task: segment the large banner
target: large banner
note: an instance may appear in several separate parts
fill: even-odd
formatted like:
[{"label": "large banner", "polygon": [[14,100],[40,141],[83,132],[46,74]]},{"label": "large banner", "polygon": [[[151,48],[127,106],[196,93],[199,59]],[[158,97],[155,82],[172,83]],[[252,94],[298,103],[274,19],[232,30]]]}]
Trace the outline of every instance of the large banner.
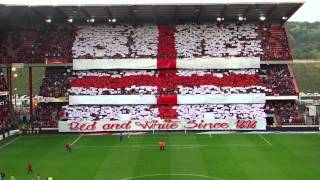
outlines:
[{"label": "large banner", "polygon": [[177,59],[177,68],[182,69],[239,69],[256,68],[260,68],[260,58],[258,57],[227,57],[225,58],[199,58],[181,59]]},{"label": "large banner", "polygon": [[48,97],[39,96],[35,97],[36,101],[41,103],[42,102],[46,103],[55,102],[68,102],[68,97]]},{"label": "large banner", "polygon": [[129,121],[108,121],[104,120],[96,121],[59,121],[59,132],[92,132],[115,131],[156,131],[163,130],[161,131],[180,130],[186,130],[190,131],[195,130],[254,130],[266,130],[266,120],[263,118],[259,119],[237,119],[205,120],[176,121],[152,120],[140,121],[127,120]]},{"label": "large banner", "polygon": [[8,94],[8,92],[6,91],[0,91],[0,96],[7,96]]},{"label": "large banner", "polygon": [[[240,104],[238,103],[245,104],[263,104],[266,102],[266,98],[265,94],[261,93],[254,93],[250,94],[233,94],[225,95],[217,94],[195,95],[178,95],[171,98],[176,98],[175,102],[178,104]],[[159,104],[159,100],[164,99],[155,95],[99,95],[95,96],[85,95],[73,95],[69,97],[69,105],[98,105],[96,104],[104,105],[108,105],[131,104]]]},{"label": "large banner", "polygon": [[0,106],[7,106],[8,102],[8,100],[7,96],[0,96]]},{"label": "large banner", "polygon": [[[256,68],[260,68],[260,57],[220,57],[218,58],[194,58],[172,59],[164,61],[160,59],[145,58],[140,59],[136,58],[126,59],[73,59],[73,70],[79,70],[102,69],[156,69],[167,68],[192,69],[239,69]],[[175,65],[177,67],[171,67]]]}]

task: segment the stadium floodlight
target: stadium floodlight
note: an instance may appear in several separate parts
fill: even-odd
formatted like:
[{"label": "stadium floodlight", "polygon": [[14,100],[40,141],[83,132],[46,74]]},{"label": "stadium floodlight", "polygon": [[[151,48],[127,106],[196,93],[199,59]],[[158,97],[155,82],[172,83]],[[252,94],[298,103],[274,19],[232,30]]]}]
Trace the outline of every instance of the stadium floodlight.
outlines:
[{"label": "stadium floodlight", "polygon": [[264,16],[260,16],[260,20],[263,21],[265,21],[266,17]]},{"label": "stadium floodlight", "polygon": [[117,21],[114,17],[112,20],[113,24],[114,23]]},{"label": "stadium floodlight", "polygon": [[109,17],[108,22],[112,22],[112,18],[111,20]]},{"label": "stadium floodlight", "polygon": [[241,21],[245,20],[244,17],[240,16],[239,15],[238,20]]},{"label": "stadium floodlight", "polygon": [[283,15],[282,20],[287,20],[289,18],[285,16],[284,17]]},{"label": "stadium floodlight", "polygon": [[86,20],[88,21],[86,22],[90,23],[94,23],[95,21],[95,19],[93,18],[91,18]]},{"label": "stadium floodlight", "polygon": [[224,18],[218,17],[217,18],[218,23],[219,22],[224,20]]},{"label": "stadium floodlight", "polygon": [[50,18],[48,18],[44,21],[47,23],[51,23],[52,21],[52,19]]},{"label": "stadium floodlight", "polygon": [[73,18],[69,18],[67,21],[71,23],[73,22]]}]

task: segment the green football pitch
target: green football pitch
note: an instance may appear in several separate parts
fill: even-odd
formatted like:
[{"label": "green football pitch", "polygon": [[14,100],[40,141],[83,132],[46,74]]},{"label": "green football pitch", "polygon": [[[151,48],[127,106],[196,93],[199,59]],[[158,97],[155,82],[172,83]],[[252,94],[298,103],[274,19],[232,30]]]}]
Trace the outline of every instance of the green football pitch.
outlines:
[{"label": "green football pitch", "polygon": [[[35,180],[37,173],[43,178],[51,175],[54,180],[173,180],[300,180],[314,180],[319,179],[320,167],[320,134],[219,134],[207,135],[170,133],[172,134],[150,134],[125,136],[124,141],[120,142],[118,136],[95,136],[63,135],[48,135],[12,137],[0,143],[0,171],[5,171],[7,178],[13,174],[16,180]],[[158,145],[159,140],[165,140],[167,144],[166,150],[160,153]],[[33,165],[34,171],[32,175],[27,175],[27,165],[30,161]],[[65,143],[73,143],[73,152],[67,153],[65,149]]]}]

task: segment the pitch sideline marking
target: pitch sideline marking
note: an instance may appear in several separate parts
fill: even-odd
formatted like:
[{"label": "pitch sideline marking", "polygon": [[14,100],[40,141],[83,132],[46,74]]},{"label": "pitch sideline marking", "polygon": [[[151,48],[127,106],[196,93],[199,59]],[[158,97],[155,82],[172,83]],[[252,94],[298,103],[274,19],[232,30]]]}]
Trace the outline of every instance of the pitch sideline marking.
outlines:
[{"label": "pitch sideline marking", "polygon": [[[262,145],[244,144],[225,144],[221,145],[168,145],[168,148],[171,149],[187,149],[205,147],[223,147],[227,146],[242,147],[260,147],[265,146],[267,145]],[[121,146],[123,145],[117,146],[113,146],[109,145],[111,146],[78,146],[74,148],[83,149],[89,149],[114,148],[142,148],[146,149],[146,148],[150,149],[154,149],[158,147],[158,145],[127,145]]]},{"label": "pitch sideline marking", "polygon": [[123,178],[119,180],[129,180],[142,178],[147,177],[163,176],[186,176],[197,177],[201,177],[205,179],[221,180],[225,180],[221,178],[214,177],[198,174],[182,174],[172,173],[164,174],[166,173],[161,173],[159,174],[152,174],[139,176],[131,177]]},{"label": "pitch sideline marking", "polygon": [[81,140],[79,139],[83,136],[81,135],[70,144],[73,145],[79,140]]},{"label": "pitch sideline marking", "polygon": [[20,139],[21,136],[19,136],[17,137],[5,144],[1,146],[0,145],[0,149],[2,149],[7,146],[11,144],[19,139]]},{"label": "pitch sideline marking", "polygon": [[266,142],[269,146],[273,146],[271,142],[266,139],[265,137],[260,134],[257,135]]}]

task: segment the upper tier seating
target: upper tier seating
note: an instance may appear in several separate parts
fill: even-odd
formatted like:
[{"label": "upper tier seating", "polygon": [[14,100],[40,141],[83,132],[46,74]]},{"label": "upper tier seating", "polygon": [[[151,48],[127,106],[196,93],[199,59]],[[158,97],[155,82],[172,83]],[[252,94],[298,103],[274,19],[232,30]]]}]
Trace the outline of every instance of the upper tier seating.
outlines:
[{"label": "upper tier seating", "polygon": [[7,35],[0,42],[1,51],[0,49],[0,63],[44,63],[48,60],[53,59],[58,59],[64,62],[71,62],[72,54],[72,45],[74,40],[75,34],[75,28],[70,26],[71,27],[57,27],[52,25],[48,25],[40,28],[34,29],[9,29],[3,32]]},{"label": "upper tier seating", "polygon": [[69,78],[71,74],[71,70],[66,68],[51,67],[47,67],[45,73],[45,77],[43,78],[42,83],[40,87],[39,96],[50,97],[65,97],[69,94],[67,94],[68,84],[68,78]]},{"label": "upper tier seating", "polygon": [[151,25],[139,25],[135,27],[128,25],[123,25],[111,26],[104,25],[100,26],[80,26],[74,41],[72,49],[73,54],[73,58],[90,58],[88,59],[97,58],[124,58],[147,57],[155,57],[157,53],[157,45],[158,31],[157,26]]},{"label": "upper tier seating", "polygon": [[224,25],[218,26],[214,24],[194,25],[186,24],[184,25],[177,25],[176,28],[177,31],[175,35],[176,39],[177,56],[181,58],[203,57],[224,57],[229,56],[252,57],[259,57],[262,53],[261,42],[258,38],[258,26],[252,24],[248,24],[239,26],[235,24]]},{"label": "upper tier seating", "polygon": [[292,53],[290,50],[289,43],[286,32],[284,28],[285,27],[277,26],[273,26],[271,27],[264,28],[260,27],[260,32],[262,36],[262,40],[263,54],[261,57],[262,60],[293,60]]},{"label": "upper tier seating", "polygon": [[[144,25],[140,25],[136,27],[125,25],[109,26],[103,25],[101,26],[80,26],[72,49],[74,58],[95,58],[99,59],[104,58],[153,58],[158,56],[162,57],[164,53],[158,52],[158,47],[163,44],[158,44],[158,36],[163,37],[172,31],[166,31],[167,26]],[[235,56],[260,56],[262,53],[261,42],[258,38],[258,27],[254,25],[246,25],[238,26],[234,24],[219,26],[212,24],[198,25],[188,24],[183,25],[177,25],[173,37],[175,36],[175,46],[178,53],[169,53],[172,56],[184,58],[207,56],[212,57],[222,57],[230,55]],[[168,56],[168,52],[164,54]],[[163,40],[163,43],[168,42]],[[158,33],[165,33],[164,35]]]},{"label": "upper tier seating", "polygon": [[[71,62],[72,58],[77,59],[101,59],[124,58],[190,58],[201,57],[205,58],[212,57],[261,57],[262,60],[292,60],[292,54],[290,50],[287,36],[284,27],[278,26],[264,27],[253,24],[245,24],[241,25],[231,24],[203,24],[199,25],[191,24],[185,24],[173,26],[158,26],[149,24],[133,26],[126,24],[120,25],[110,25],[80,26],[77,28],[73,26],[65,27],[58,27],[50,25],[35,29],[2,29],[0,40],[0,63],[11,63],[15,62],[24,63],[44,63],[46,60],[57,59],[63,62]],[[172,48],[165,48],[172,44]]]},{"label": "upper tier seating", "polygon": [[[290,51],[288,47],[288,41],[283,27],[277,27],[263,28],[253,24],[235,25],[237,24],[224,24],[220,25],[212,24],[204,24],[200,25],[190,24],[184,24],[170,27],[166,26],[144,25],[133,26],[127,25],[119,25],[109,26],[105,25],[95,26],[81,26],[78,32],[72,49],[73,53],[73,58],[80,59],[101,59],[124,58],[163,58],[164,55],[168,58],[172,58],[217,57],[226,57],[230,56],[243,57],[262,57],[263,60],[286,60],[291,58]],[[162,54],[166,46],[165,43],[169,42],[173,36],[176,50],[171,53],[167,52]],[[164,37],[167,41],[161,41]],[[170,33],[174,33],[172,37]]]}]

